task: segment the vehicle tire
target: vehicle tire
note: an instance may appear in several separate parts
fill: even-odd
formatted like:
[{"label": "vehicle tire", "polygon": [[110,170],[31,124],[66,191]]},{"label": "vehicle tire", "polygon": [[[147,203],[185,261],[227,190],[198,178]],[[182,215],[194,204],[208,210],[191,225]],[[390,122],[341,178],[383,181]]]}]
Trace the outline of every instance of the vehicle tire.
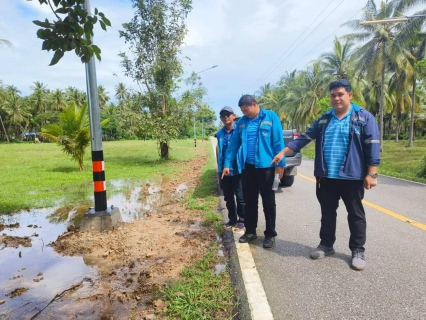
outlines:
[{"label": "vehicle tire", "polygon": [[293,185],[294,181],[294,177],[296,176],[284,176],[281,180],[281,186],[285,187],[289,187]]}]

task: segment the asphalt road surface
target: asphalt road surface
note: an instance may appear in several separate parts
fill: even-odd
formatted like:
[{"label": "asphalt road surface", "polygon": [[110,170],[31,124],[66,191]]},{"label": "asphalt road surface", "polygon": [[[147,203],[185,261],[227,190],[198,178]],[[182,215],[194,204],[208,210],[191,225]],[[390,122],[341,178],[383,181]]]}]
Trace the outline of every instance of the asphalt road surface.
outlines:
[{"label": "asphalt road surface", "polygon": [[426,185],[380,176],[378,186],[374,189],[366,192],[367,237],[366,250],[367,268],[363,271],[355,271],[350,268],[351,253],[348,247],[349,235],[346,211],[342,200],[338,211],[337,238],[335,245],[336,254],[320,260],[309,259],[310,250],[319,244],[320,210],[315,194],[315,185],[313,181],[313,161],[304,159],[293,187],[280,189],[276,194],[277,210],[277,231],[276,246],[271,250],[262,249],[264,220],[261,203],[259,209],[258,239],[253,242],[250,247],[275,319],[426,319]]}]

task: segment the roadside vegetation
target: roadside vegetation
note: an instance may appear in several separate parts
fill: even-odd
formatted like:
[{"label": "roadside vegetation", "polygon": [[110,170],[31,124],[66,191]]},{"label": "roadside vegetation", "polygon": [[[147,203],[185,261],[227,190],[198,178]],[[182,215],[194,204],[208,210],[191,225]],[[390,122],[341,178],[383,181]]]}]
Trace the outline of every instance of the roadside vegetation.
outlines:
[{"label": "roadside vegetation", "polygon": [[[234,291],[231,284],[230,277],[228,272],[215,273],[215,266],[221,264],[226,264],[226,258],[222,257],[218,255],[218,242],[216,242],[208,251],[204,258],[193,263],[184,269],[179,280],[170,284],[162,291],[167,307],[165,314],[168,319],[232,319],[236,306]],[[220,235],[224,230],[221,225],[222,219],[217,210],[217,172],[214,157],[210,143],[208,143],[209,153],[209,161],[203,169],[200,185],[196,189],[189,198],[188,204],[188,208],[195,210],[201,210],[205,218],[203,225],[206,227],[215,228]]]},{"label": "roadside vegetation", "polygon": [[[426,139],[421,140],[414,140],[414,147],[407,147],[407,141],[400,141],[396,143],[393,141],[384,141],[384,146],[383,151],[381,154],[382,161],[379,167],[379,174],[389,175],[390,176],[414,181],[426,183],[426,162],[424,156],[426,153]],[[315,150],[315,141],[306,146],[302,151],[303,157],[313,159],[315,155],[314,148]]]}]

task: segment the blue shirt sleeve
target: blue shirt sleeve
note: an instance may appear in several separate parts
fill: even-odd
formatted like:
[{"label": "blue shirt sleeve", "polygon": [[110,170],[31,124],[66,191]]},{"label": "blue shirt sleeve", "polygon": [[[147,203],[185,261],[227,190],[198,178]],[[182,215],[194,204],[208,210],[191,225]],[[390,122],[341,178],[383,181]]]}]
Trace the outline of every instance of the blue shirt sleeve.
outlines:
[{"label": "blue shirt sleeve", "polygon": [[241,140],[238,125],[234,127],[234,132],[231,140],[226,152],[224,164],[224,168],[231,168],[232,164],[234,161],[237,153],[241,145]]}]

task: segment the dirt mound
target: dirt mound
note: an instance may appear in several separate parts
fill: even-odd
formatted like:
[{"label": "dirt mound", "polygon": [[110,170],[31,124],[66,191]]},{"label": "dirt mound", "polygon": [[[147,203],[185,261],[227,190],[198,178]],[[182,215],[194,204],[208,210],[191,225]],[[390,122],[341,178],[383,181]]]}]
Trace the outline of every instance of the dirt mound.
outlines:
[{"label": "dirt mound", "polygon": [[17,248],[20,246],[27,247],[32,247],[31,239],[32,238],[28,237],[10,236],[6,234],[2,234],[1,236],[0,234],[0,249],[2,249],[6,247],[10,247]]},{"label": "dirt mound", "polygon": [[18,228],[21,226],[19,225],[21,224],[17,223],[6,225],[2,223],[0,223],[0,231],[4,231],[2,230],[7,229]]},{"label": "dirt mound", "polygon": [[[74,230],[64,233],[54,242],[49,244],[60,254],[72,256],[81,255],[87,265],[94,265],[98,267],[99,275],[97,279],[84,279],[83,285],[73,295],[73,299],[56,303],[50,307],[51,311],[56,309],[67,314],[90,309],[92,313],[97,313],[101,319],[128,319],[130,315],[142,319],[153,312],[164,308],[164,303],[155,297],[155,293],[167,282],[178,278],[184,266],[191,262],[204,256],[206,249],[216,238],[215,230],[202,227],[202,212],[187,209],[187,204],[178,197],[171,197],[156,213],[147,213],[146,218],[128,223],[120,223],[111,231],[99,233]],[[201,148],[199,157],[182,166],[184,178],[164,179],[161,189],[163,193],[173,194],[183,182],[190,189],[194,189],[198,186],[202,168],[207,160],[207,150]],[[185,168],[194,168],[189,171]]]}]

